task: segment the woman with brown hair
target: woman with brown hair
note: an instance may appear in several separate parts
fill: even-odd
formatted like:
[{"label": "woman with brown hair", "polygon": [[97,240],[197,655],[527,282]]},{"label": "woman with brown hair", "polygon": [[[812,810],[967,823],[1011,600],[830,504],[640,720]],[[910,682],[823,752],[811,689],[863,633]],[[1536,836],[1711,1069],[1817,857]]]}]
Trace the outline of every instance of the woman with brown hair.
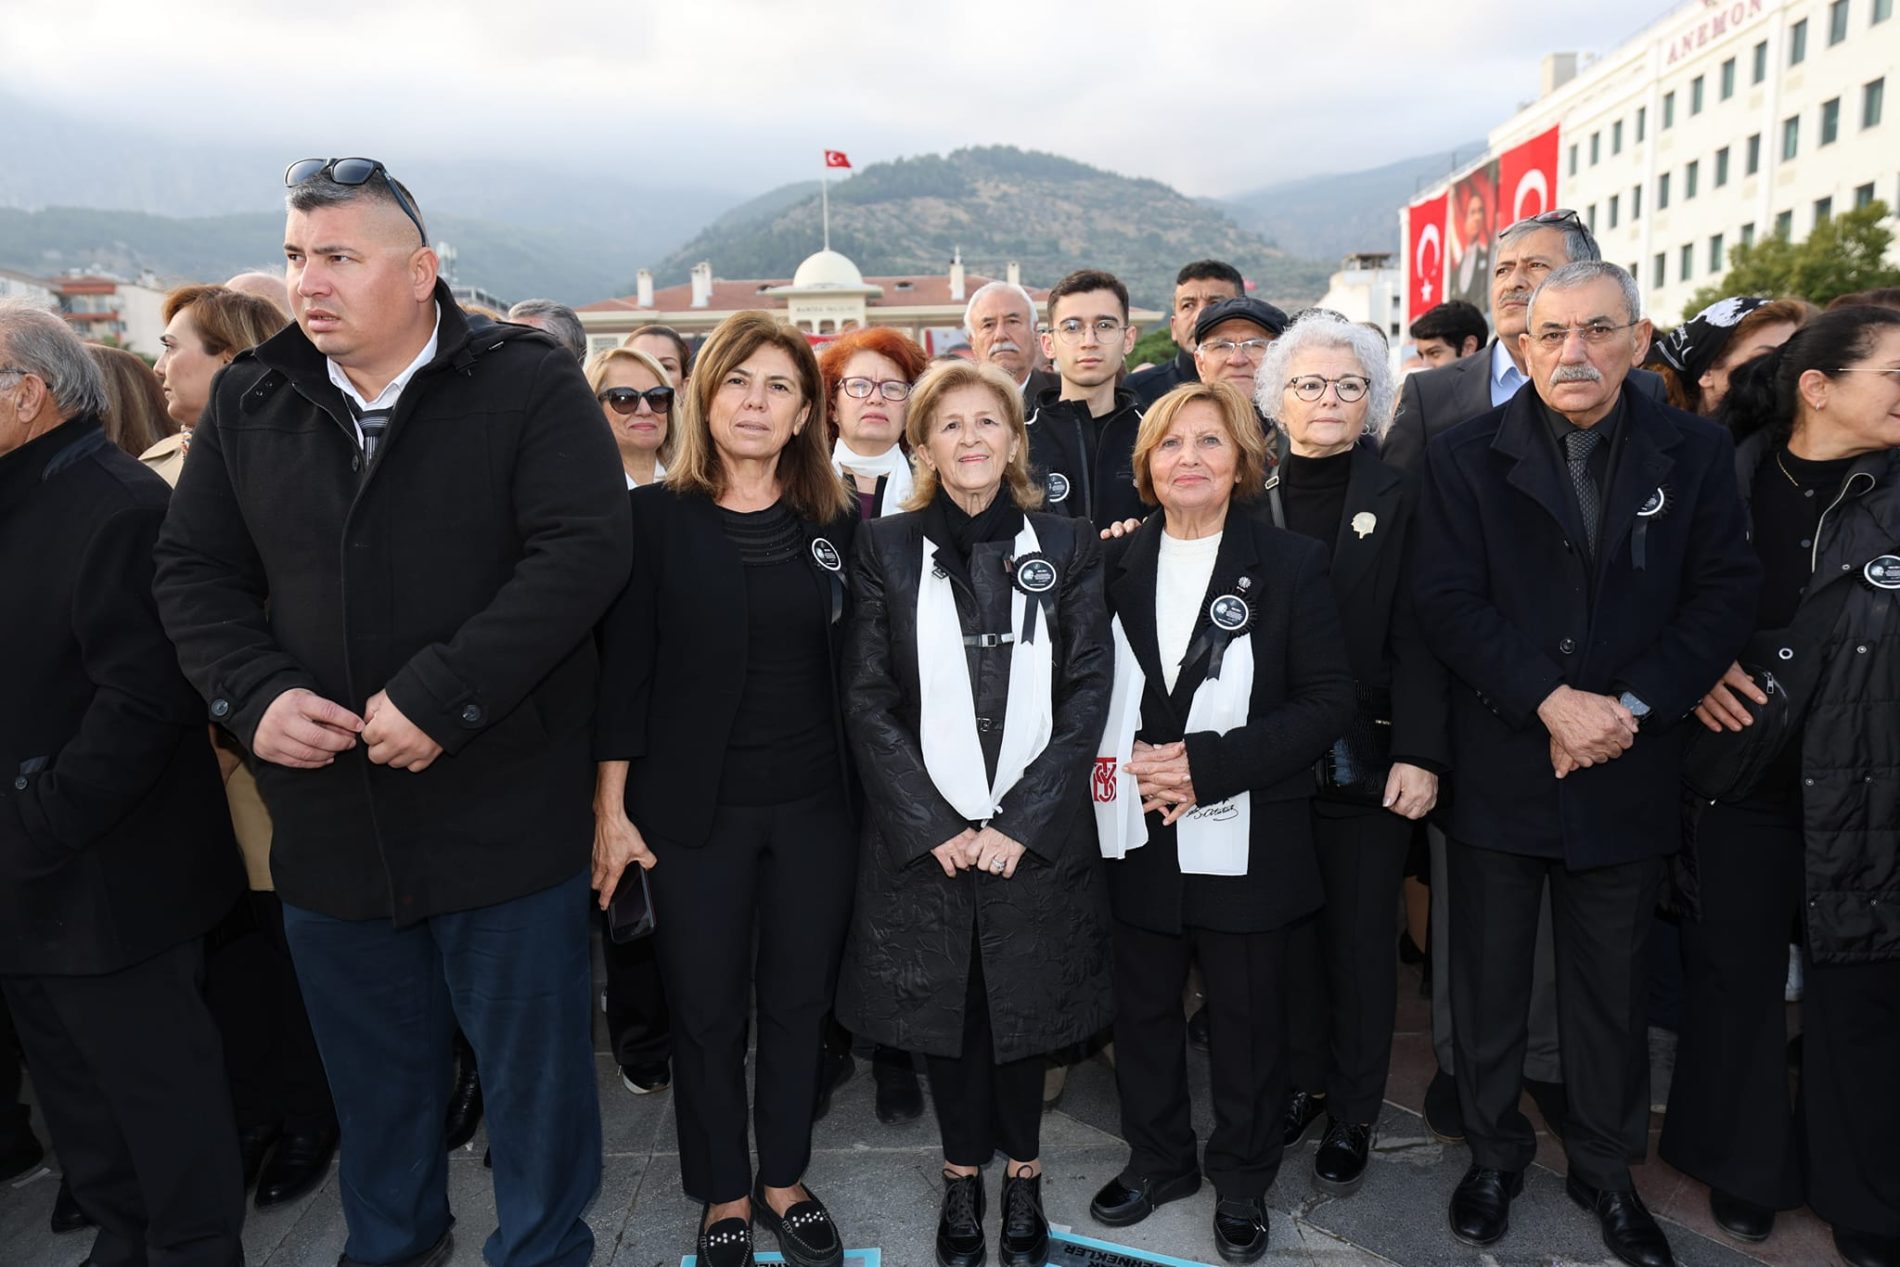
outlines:
[{"label": "woman with brown hair", "polygon": [[236,355],[269,339],[290,322],[283,310],[258,296],[215,285],[187,285],[172,290],[164,300],[163,315],[167,324],[161,339],[162,350],[153,369],[164,392],[166,411],[178,429],[139,453],[142,460],[175,486],[193,430],[208,401],[213,379]]},{"label": "woman with brown hair", "polygon": [[104,378],[108,404],[100,420],[108,438],[129,455],[136,457],[177,430],[177,424],[167,416],[167,402],[160,383],[150,368],[138,357],[122,349],[90,342],[86,348]]},{"label": "woman with brown hair", "polygon": [[[858,517],[828,460],[825,395],[815,358],[802,333],[763,312],[745,312],[724,321],[701,350],[665,480],[630,494],[637,549],[628,583],[602,624],[594,883],[604,909],[623,885],[650,883],[656,947],[672,1021],[676,1110],[683,1188],[705,1205],[696,1254],[704,1267],[748,1267],[753,1217],[775,1232],[787,1261],[807,1267],[842,1263],[842,1242],[828,1212],[805,1185],[825,1023],[836,980],[857,863],[849,769],[838,703],[838,668],[847,604],[843,570]],[[750,987],[755,983],[758,1020],[754,1107],[758,1164],[755,1176],[747,1144],[746,1046]]]},{"label": "woman with brown hair", "polygon": [[1787,341],[1797,329],[1817,313],[1815,306],[1800,299],[1771,300],[1747,296],[1726,298],[1708,306],[1654,343],[1646,366],[1662,376],[1669,405],[1706,417],[1714,417],[1728,392],[1731,371]]}]

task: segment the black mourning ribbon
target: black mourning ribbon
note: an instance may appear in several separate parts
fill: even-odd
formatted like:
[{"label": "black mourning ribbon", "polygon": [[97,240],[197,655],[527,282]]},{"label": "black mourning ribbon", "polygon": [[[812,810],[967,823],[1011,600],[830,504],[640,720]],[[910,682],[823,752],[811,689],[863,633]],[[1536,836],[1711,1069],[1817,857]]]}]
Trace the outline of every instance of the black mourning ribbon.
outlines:
[{"label": "black mourning ribbon", "polygon": [[[1208,658],[1208,667],[1205,677],[1209,680],[1217,680],[1221,673],[1225,651],[1235,638],[1247,632],[1251,625],[1251,610],[1247,621],[1238,628],[1230,630],[1223,628],[1212,619],[1210,603],[1205,623],[1190,645],[1183,659],[1183,665],[1192,664],[1204,653]],[[1251,578],[1240,577],[1233,595],[1244,602],[1251,585]]]}]

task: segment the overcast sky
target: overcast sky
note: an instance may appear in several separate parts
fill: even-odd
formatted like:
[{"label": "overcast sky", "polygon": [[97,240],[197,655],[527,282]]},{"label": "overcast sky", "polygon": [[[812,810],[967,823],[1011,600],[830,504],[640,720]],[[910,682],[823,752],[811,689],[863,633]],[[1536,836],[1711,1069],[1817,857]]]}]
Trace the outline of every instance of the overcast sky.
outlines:
[{"label": "overcast sky", "polygon": [[1536,92],[1540,57],[1556,49],[1606,50],[1677,6],[1654,0],[1597,0],[1584,22],[1559,6],[1491,0],[1425,5],[1394,0],[1009,0],[987,4],[846,0],[436,0],[166,0],[0,0],[7,89],[65,112],[197,142],[300,143],[332,137],[326,152],[491,161],[503,181],[510,158],[531,154],[558,165],[598,164],[666,186],[708,186],[747,194],[817,173],[822,148],[845,149],[856,165],[975,143],[1040,148],[1128,174],[1158,178],[1192,195],[1227,195],[1311,173],[1360,169],[1480,137]]}]

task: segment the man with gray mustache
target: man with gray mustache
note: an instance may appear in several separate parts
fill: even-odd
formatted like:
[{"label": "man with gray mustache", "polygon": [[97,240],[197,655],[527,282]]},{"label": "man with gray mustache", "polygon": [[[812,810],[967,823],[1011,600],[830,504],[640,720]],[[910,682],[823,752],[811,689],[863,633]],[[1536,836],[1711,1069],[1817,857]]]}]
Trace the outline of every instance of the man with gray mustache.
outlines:
[{"label": "man with gray mustache", "polygon": [[1670,1245],[1634,1190],[1628,1163],[1647,1151],[1646,944],[1667,858],[1678,850],[1683,722],[1746,638],[1760,579],[1733,473],[1733,445],[1723,428],[1650,399],[1625,381],[1651,341],[1634,279],[1616,265],[1585,260],[1553,270],[1529,297],[1518,342],[1528,389],[1429,444],[1419,518],[1414,600],[1425,641],[1453,673],[1450,749],[1459,787],[1445,822],[1450,919],[1450,978],[1457,1090],[1473,1163],[1450,1200],[1451,1233],[1464,1244],[1487,1246],[1502,1238],[1537,1140],[1519,1109],[1540,905],[1548,888],[1554,946],[1557,1017],[1568,1091],[1566,1192],[1598,1220],[1606,1249],[1630,1267],[1671,1267]]}]

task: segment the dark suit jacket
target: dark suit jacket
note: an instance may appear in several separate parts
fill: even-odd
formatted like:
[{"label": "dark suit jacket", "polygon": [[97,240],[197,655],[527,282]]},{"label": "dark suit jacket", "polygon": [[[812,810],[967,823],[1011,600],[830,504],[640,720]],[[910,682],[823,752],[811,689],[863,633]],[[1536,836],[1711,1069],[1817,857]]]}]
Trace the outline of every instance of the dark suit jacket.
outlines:
[{"label": "dark suit jacket", "polygon": [[[1535,390],[1440,437],[1430,445],[1416,559],[1416,602],[1426,640],[1461,682],[1451,694],[1451,744],[1459,779],[1448,831],[1477,846],[1562,859],[1577,870],[1673,853],[1680,844],[1678,808],[1683,719],[1739,652],[1752,624],[1760,573],[1733,473],[1733,447],[1726,430],[1660,403],[1625,385],[1625,409],[1604,501],[1595,562],[1589,560],[1566,474]],[[1652,709],[1633,747],[1611,762],[1555,779],[1537,707],[1562,684],[1611,696],[1630,690]],[[1660,488],[1664,499],[1660,513],[1638,515]]]},{"label": "dark suit jacket", "polygon": [[[1391,466],[1417,473],[1423,467],[1426,448],[1432,439],[1462,422],[1491,411],[1490,368],[1496,339],[1476,352],[1447,366],[1412,374],[1403,381],[1398,409],[1382,441],[1381,456]],[[1632,369],[1625,383],[1652,400],[1665,401],[1665,389],[1660,376],[1648,370]]]},{"label": "dark suit jacket", "polygon": [[1352,680],[1321,546],[1305,537],[1273,527],[1247,508],[1231,508],[1195,634],[1209,624],[1208,607],[1217,596],[1236,592],[1238,578],[1248,577],[1254,676],[1247,723],[1224,734],[1184,731],[1195,692],[1207,676],[1208,657],[1201,653],[1183,665],[1172,693],[1166,689],[1157,644],[1156,583],[1164,514],[1152,515],[1134,534],[1109,542],[1108,597],[1146,678],[1138,739],[1156,745],[1185,740],[1198,803],[1212,804],[1244,791],[1252,793],[1248,872],[1244,877],[1184,876],[1179,868],[1175,827],[1161,825],[1161,814],[1147,815],[1148,843],[1108,865],[1111,905],[1117,918],[1149,930],[1177,934],[1185,924],[1225,932],[1268,931],[1316,909],[1322,897],[1311,835],[1309,802],[1314,786],[1312,764],[1344,729],[1352,710]]},{"label": "dark suit jacket", "polygon": [[[710,499],[655,483],[630,491],[635,548],[630,578],[600,626],[601,688],[595,723],[595,759],[628,761],[627,812],[637,828],[671,842],[696,847],[706,843],[717,806],[721,772],[747,675],[748,631],[744,569]],[[841,568],[830,572],[809,553],[813,601],[827,616],[834,699],[841,693],[838,666],[849,602],[843,568],[849,561],[859,513],[854,505],[828,523],[803,525],[808,542],[827,539]],[[852,796],[841,715],[834,730],[843,799]]]}]

